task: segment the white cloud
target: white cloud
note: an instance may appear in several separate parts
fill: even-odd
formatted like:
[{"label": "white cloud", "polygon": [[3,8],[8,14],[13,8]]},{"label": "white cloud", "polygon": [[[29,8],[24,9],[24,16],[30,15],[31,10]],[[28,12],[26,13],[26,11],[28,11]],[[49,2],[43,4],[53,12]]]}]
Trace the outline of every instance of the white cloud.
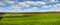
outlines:
[{"label": "white cloud", "polygon": [[41,5],[39,6],[44,5],[47,3],[40,1],[36,1],[35,4],[32,5],[36,5],[38,6]]},{"label": "white cloud", "polygon": [[22,7],[20,8],[25,7],[30,7],[30,5],[35,5],[39,6],[40,5],[41,6],[46,4],[47,3],[40,1],[42,2],[38,1],[37,2],[31,1],[23,1],[25,2],[20,2],[15,6],[10,6],[13,8],[18,8]]},{"label": "white cloud", "polygon": [[16,3],[13,1],[5,1],[5,3],[12,4]]},{"label": "white cloud", "polygon": [[36,7],[31,7],[33,8],[23,10],[23,12],[36,12],[41,11]]},{"label": "white cloud", "polygon": [[26,7],[31,7],[25,3],[20,2],[19,4],[10,6],[11,8],[15,8],[16,9]]},{"label": "white cloud", "polygon": [[58,0],[43,0],[48,3],[54,2],[58,2]]},{"label": "white cloud", "polygon": [[12,10],[7,10],[4,12],[23,12],[19,9],[14,9]]},{"label": "white cloud", "polygon": [[36,2],[32,1],[24,1],[24,3],[28,4],[26,5],[34,4]]},{"label": "white cloud", "polygon": [[13,8],[18,9],[22,7],[18,5],[13,5],[9,7]]},{"label": "white cloud", "polygon": [[30,5],[35,5],[39,6],[40,5],[41,6],[47,4],[45,2],[39,1],[33,2],[35,1],[26,1],[18,3],[23,6]]},{"label": "white cloud", "polygon": [[60,7],[60,4],[55,4],[59,7]]},{"label": "white cloud", "polygon": [[41,8],[47,8],[56,9],[58,7],[55,5],[50,5],[48,6],[44,6]]},{"label": "white cloud", "polygon": [[[11,1],[11,0],[4,0],[3,2],[0,2],[0,5],[5,5],[5,3],[8,3],[8,4],[14,4],[12,6],[9,7],[14,8],[14,10],[6,10],[6,12],[48,12],[48,11],[60,11],[60,4],[56,4],[56,5],[49,5],[49,6],[45,6],[46,2],[50,3],[49,2],[57,2],[55,0],[45,0],[46,2],[43,2],[43,1],[36,1],[35,3],[34,1],[24,1],[24,2],[18,2],[18,0],[16,2],[15,1]],[[42,8],[46,8],[47,9],[47,8],[50,8],[51,10],[40,10],[36,7],[29,8],[22,11],[22,10],[19,10],[20,8],[23,8],[23,7],[30,7],[30,5],[34,5],[34,6],[42,6]],[[18,2],[18,4],[14,5],[16,2]],[[1,11],[2,9],[0,10]],[[4,3],[3,3],[4,2]]]},{"label": "white cloud", "polygon": [[36,7],[32,7],[32,9],[30,10],[35,11],[33,12],[40,10]]},{"label": "white cloud", "polygon": [[42,8],[46,8],[46,9],[50,7],[46,6],[42,6]]},{"label": "white cloud", "polygon": [[[44,6],[41,8],[47,8],[48,10],[53,11],[60,11],[60,4],[58,4],[54,5]],[[48,9],[48,8],[49,8],[50,9]]]},{"label": "white cloud", "polygon": [[5,6],[6,4],[4,2],[0,2],[0,6]]},{"label": "white cloud", "polygon": [[1,11],[4,9],[0,8],[0,12]]},{"label": "white cloud", "polygon": [[0,12],[3,12],[4,8],[0,7]]},{"label": "white cloud", "polygon": [[16,2],[17,1],[9,0],[2,0],[2,2],[10,4],[15,4]]},{"label": "white cloud", "polygon": [[52,5],[50,8],[54,9],[58,9],[56,5]]},{"label": "white cloud", "polygon": [[31,1],[25,1],[23,2],[27,4],[28,5],[32,5],[30,4],[34,5],[38,5],[37,6],[41,5],[45,5],[46,3],[42,1],[35,1],[37,2]]},{"label": "white cloud", "polygon": [[29,7],[29,5],[28,5],[24,2],[20,2],[18,5],[22,7]]}]

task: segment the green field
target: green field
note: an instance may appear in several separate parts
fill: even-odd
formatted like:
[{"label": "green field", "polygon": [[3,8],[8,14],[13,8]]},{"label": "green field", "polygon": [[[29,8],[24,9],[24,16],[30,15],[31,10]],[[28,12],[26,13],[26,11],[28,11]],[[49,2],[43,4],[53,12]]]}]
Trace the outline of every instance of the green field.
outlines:
[{"label": "green field", "polygon": [[[60,25],[60,13],[50,13],[48,14],[36,14],[32,16],[27,17],[23,17],[11,18],[6,18],[6,17],[1,20],[0,21],[0,25]],[[27,16],[27,15],[26,14],[26,16]]]}]

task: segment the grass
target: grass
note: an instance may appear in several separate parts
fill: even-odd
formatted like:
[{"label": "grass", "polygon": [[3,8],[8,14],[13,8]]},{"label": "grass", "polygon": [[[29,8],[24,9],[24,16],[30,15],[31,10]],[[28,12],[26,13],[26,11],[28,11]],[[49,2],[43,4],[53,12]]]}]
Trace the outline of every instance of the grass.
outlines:
[{"label": "grass", "polygon": [[53,14],[49,13],[51,14],[37,14],[33,16],[29,17],[24,17],[20,18],[22,17],[18,18],[4,18],[0,21],[0,25],[60,25],[60,13],[51,13]]}]

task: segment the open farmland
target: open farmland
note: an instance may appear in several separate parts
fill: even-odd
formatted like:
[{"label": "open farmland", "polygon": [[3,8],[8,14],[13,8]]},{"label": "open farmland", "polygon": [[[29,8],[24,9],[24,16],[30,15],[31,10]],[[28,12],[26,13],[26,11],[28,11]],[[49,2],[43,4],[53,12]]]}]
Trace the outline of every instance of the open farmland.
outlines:
[{"label": "open farmland", "polygon": [[[33,15],[30,14],[28,17],[26,17],[27,15],[25,17],[23,17],[24,15],[20,14],[20,16],[17,14],[18,16],[16,16],[14,18],[12,18],[14,16],[14,13],[12,17],[11,14],[10,15],[9,14],[7,15],[6,13],[4,16],[8,16],[8,17],[6,17],[1,20],[0,20],[0,25],[60,25],[60,13],[33,14]],[[10,16],[11,18],[9,18]],[[31,16],[30,16],[31,15]]]}]

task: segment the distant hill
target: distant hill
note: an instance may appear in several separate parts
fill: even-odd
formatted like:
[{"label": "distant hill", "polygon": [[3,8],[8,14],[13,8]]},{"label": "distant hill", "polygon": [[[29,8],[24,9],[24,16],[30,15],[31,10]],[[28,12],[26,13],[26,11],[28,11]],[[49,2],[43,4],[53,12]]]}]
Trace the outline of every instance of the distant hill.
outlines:
[{"label": "distant hill", "polygon": [[0,12],[0,14],[7,14],[5,13],[10,14],[37,14],[48,13],[60,13],[60,12]]}]

